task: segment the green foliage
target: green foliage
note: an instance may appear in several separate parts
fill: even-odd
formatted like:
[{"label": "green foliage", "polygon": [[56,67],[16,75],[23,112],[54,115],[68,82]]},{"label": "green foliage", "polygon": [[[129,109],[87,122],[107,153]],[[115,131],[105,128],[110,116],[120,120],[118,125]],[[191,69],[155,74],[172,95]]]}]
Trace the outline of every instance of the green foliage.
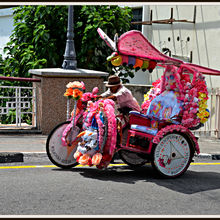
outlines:
[{"label": "green foliage", "polygon": [[[116,33],[120,36],[120,35],[129,30],[132,17],[132,10],[127,7],[122,8],[117,6],[110,6],[107,5],[103,6],[83,6],[80,10],[76,10],[75,17],[75,21],[77,21],[75,24],[75,36],[77,36],[77,39],[75,39],[76,45],[76,49],[78,66],[82,68],[93,69],[108,72],[112,75],[115,71],[110,62],[107,62],[106,59],[113,52],[107,45],[99,36],[97,32],[97,28],[101,28],[113,41]],[[132,75],[131,71],[120,66],[119,71],[122,78],[127,74]],[[126,70],[124,74],[124,70]]]},{"label": "green foliage", "polygon": [[[66,32],[67,12],[67,6],[24,6],[16,7],[14,11],[14,29],[12,34],[10,37],[10,41],[4,49],[6,56],[0,67],[1,71],[5,76],[26,77],[30,77],[28,70],[30,69],[48,67],[53,67],[61,65],[60,57],[60,53],[63,54],[64,53],[65,45],[64,33]],[[24,84],[22,83],[16,83],[19,84]]]},{"label": "green foliage", "polygon": [[6,122],[5,120],[6,124],[11,124],[16,123],[16,109],[10,109],[7,115]]},{"label": "green foliage", "polygon": [[[4,124],[15,124],[16,122],[16,109],[10,109],[6,115],[2,115],[1,118],[1,123]],[[21,116],[21,120],[29,125],[33,124],[32,123],[32,118],[31,114],[23,114],[22,112]],[[30,109],[29,109],[30,111],[32,110]]]},{"label": "green foliage", "polygon": [[[65,51],[68,13],[68,6],[55,6],[39,5],[37,6],[19,6],[14,9],[14,29],[12,34],[10,37],[10,41],[4,49],[6,56],[5,60],[0,60],[0,74],[7,76],[24,77],[30,77],[28,70],[30,69],[47,68],[54,68],[61,67],[64,58],[63,55]],[[77,59],[77,68],[92,69],[103,71],[106,71],[112,74],[112,66],[106,61],[106,57],[110,55],[113,52],[99,36],[97,30],[98,26],[113,39],[116,32],[120,35],[129,30],[132,17],[132,12],[130,8],[126,7],[122,8],[117,6],[109,6],[105,5],[99,6],[85,6],[74,6],[74,37]],[[17,82],[16,85],[22,85],[25,83]],[[9,86],[10,82],[4,83]]]}]

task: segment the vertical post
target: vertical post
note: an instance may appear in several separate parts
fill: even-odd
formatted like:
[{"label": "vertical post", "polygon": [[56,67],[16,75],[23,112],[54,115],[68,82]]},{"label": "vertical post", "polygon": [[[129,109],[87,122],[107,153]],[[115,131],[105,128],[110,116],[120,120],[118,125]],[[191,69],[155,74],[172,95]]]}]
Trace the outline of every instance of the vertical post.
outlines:
[{"label": "vertical post", "polygon": [[171,12],[170,23],[173,24],[173,8],[171,8]]},{"label": "vertical post", "polygon": [[37,106],[36,99],[37,101],[36,96],[36,88],[33,87],[32,90],[33,94],[32,101],[32,125],[33,127],[37,127],[37,117],[36,119],[37,115]]},{"label": "vertical post", "polygon": [[64,60],[62,66],[63,69],[70,69],[75,70],[77,65],[75,49],[74,43],[74,39],[73,24],[74,23],[73,18],[74,10],[73,6],[68,6],[68,18],[67,35],[66,47],[65,49]]},{"label": "vertical post", "polygon": [[68,96],[67,101],[67,107],[66,120],[68,120],[70,116],[69,117],[70,113],[70,98]]},{"label": "vertical post", "polygon": [[193,19],[193,23],[196,23],[196,4],[194,7],[194,14]]},{"label": "vertical post", "polygon": [[215,89],[217,90],[216,93],[216,114],[217,118],[216,116],[217,128],[216,126],[217,133],[217,137],[219,140],[220,136],[220,88]]},{"label": "vertical post", "polygon": [[77,102],[78,101],[74,100],[74,110],[72,122],[73,124],[72,128],[74,129],[75,124],[76,112],[77,106]]},{"label": "vertical post", "polygon": [[211,89],[211,94],[210,109],[210,114],[209,118],[210,126],[209,136],[211,137],[212,133],[212,129],[213,125],[212,127],[213,110],[212,111],[213,105],[213,98],[214,92],[212,87]]},{"label": "vertical post", "polygon": [[19,103],[18,96],[18,89],[16,86],[15,90],[16,88],[15,92],[16,91],[15,97],[16,101],[16,127],[18,127],[18,122],[19,124],[18,117],[18,101]]},{"label": "vertical post", "polygon": [[215,97],[216,101],[215,106],[215,134],[218,139],[218,126],[219,116],[218,111],[219,101],[218,94],[218,90],[216,87]]},{"label": "vertical post", "polygon": [[21,89],[19,86],[19,92],[18,103],[18,107],[19,121],[19,125],[21,128]]}]

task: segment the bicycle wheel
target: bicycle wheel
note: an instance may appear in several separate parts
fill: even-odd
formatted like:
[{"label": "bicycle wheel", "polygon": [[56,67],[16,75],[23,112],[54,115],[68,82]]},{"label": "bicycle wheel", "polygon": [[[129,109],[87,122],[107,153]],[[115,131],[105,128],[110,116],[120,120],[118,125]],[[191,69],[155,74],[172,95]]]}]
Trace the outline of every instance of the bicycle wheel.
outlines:
[{"label": "bicycle wheel", "polygon": [[141,155],[135,152],[134,152],[127,150],[122,150],[124,149],[120,150],[119,149],[118,153],[122,161],[128,165],[133,168],[137,168],[142,166],[148,162],[149,161],[145,158],[141,157]]},{"label": "bicycle wheel", "polygon": [[[123,162],[130,166],[130,167],[135,168],[140,167],[147,163],[149,160],[145,158],[139,153],[134,152],[127,150],[122,149],[118,151],[119,156]],[[129,126],[125,126],[127,127],[123,128],[122,141],[122,146],[125,146],[127,141],[127,137],[129,128]]]},{"label": "bicycle wheel", "polygon": [[[47,139],[46,146],[46,151],[49,158],[51,162],[55,165],[64,169],[67,169],[75,166],[78,164],[73,156],[77,148],[77,143],[71,145],[73,146],[63,146],[62,143],[61,139],[64,129],[70,124],[70,120],[59,124],[52,130]],[[74,140],[78,134],[80,130],[78,126],[75,126],[74,129],[75,133],[71,128],[70,132],[72,132],[73,136],[71,137],[73,141]]]},{"label": "bicycle wheel", "polygon": [[175,178],[180,176],[184,174],[188,168],[192,160],[193,155],[194,151],[190,145],[189,139],[185,137],[185,135],[178,133],[173,133],[167,135],[162,138],[158,145],[156,145],[153,149],[152,154],[152,158],[151,162],[152,166],[161,176],[169,178]]}]

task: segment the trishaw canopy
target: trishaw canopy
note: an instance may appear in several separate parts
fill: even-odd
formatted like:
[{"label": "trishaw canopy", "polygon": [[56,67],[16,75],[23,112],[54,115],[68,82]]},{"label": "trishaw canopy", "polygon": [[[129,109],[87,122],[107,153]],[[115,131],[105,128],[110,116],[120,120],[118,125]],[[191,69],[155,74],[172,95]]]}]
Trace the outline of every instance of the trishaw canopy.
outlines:
[{"label": "trishaw canopy", "polygon": [[185,62],[181,60],[170,57],[162,53],[153,46],[148,40],[140,31],[134,30],[129,31],[121,35],[118,39],[115,36],[115,42],[114,42],[99,28],[98,27],[98,32],[101,38],[106,42],[108,46],[112,48],[114,51],[123,56],[131,56],[144,60],[149,60],[154,61],[156,62],[158,66],[166,67],[168,65],[174,65],[176,66],[185,68],[200,72],[203,74],[208,75],[220,75],[220,71],[206,67],[205,67],[198,65]]}]

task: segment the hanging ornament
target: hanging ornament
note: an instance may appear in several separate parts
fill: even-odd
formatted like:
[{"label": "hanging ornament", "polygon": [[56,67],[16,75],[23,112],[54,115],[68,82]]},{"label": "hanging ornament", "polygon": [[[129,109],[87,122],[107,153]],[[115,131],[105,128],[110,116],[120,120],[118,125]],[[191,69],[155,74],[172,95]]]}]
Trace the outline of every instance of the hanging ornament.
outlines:
[{"label": "hanging ornament", "polygon": [[128,64],[128,56],[124,55],[122,57],[122,65],[125,66]]},{"label": "hanging ornament", "polygon": [[137,72],[141,67],[143,64],[143,60],[137,58],[134,66],[133,65],[134,70],[135,68]]},{"label": "hanging ornament", "polygon": [[131,56],[129,56],[128,59],[128,66],[131,68],[133,68],[134,64],[135,66],[136,61],[135,57]]},{"label": "hanging ornament", "polygon": [[122,57],[123,56],[119,55],[115,57],[111,60],[112,65],[115,66],[120,66],[122,63]]},{"label": "hanging ornament", "polygon": [[148,69],[150,73],[152,73],[157,64],[155,61],[151,61],[150,60]]},{"label": "hanging ornament", "polygon": [[141,65],[142,71],[146,71],[148,69],[149,65],[149,60],[144,60],[143,63],[142,67]]}]

